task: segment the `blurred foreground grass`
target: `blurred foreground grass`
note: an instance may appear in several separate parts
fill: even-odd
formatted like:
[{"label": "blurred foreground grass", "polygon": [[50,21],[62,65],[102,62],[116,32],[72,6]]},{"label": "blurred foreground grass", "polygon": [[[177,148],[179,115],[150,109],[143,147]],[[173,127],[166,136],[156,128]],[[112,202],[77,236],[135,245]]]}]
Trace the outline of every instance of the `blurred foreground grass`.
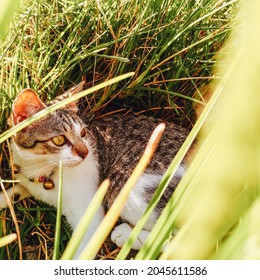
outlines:
[{"label": "blurred foreground grass", "polygon": [[229,43],[233,46],[232,54],[227,55],[225,65],[221,68],[224,78],[217,84],[214,95],[220,95],[208,119],[204,132],[204,143],[176,193],[174,194],[175,198],[182,192],[180,199],[176,201],[173,197],[172,205],[175,209],[176,220],[181,224],[181,228],[171,243],[168,251],[163,254],[160,258],[187,259],[260,259],[260,224],[258,214],[260,210],[259,205],[260,200],[259,194],[260,188],[259,181],[260,115],[259,82],[258,75],[260,63],[259,47],[260,43],[259,31],[260,21],[257,11],[260,7],[260,3],[256,1],[249,2],[241,1],[241,12],[239,16],[239,27],[234,33]]}]

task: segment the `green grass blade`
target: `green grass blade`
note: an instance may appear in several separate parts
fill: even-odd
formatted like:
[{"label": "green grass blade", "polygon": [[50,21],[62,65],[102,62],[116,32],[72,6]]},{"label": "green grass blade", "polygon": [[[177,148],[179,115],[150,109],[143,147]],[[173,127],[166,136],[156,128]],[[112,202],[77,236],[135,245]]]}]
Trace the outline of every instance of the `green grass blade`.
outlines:
[{"label": "green grass blade", "polygon": [[20,123],[14,127],[8,130],[0,135],[0,143],[1,143],[6,140],[13,135],[30,124],[41,118],[45,116],[49,113],[54,111],[78,99],[82,97],[90,94],[103,88],[120,81],[128,78],[134,75],[134,74],[135,73],[131,72],[111,79],[98,85],[92,87],[88,89],[78,93],[68,98],[67,99],[53,105],[39,112],[33,116]]},{"label": "green grass blade", "polygon": [[56,225],[55,232],[54,245],[53,260],[58,260],[59,258],[60,245],[61,227],[62,209],[62,194],[63,176],[63,165],[61,161],[60,160],[59,169],[59,186],[58,199],[57,206]]},{"label": "green grass blade", "polygon": [[173,92],[168,90],[164,90],[156,88],[142,87],[140,87],[135,88],[135,90],[140,91],[146,92],[144,91],[158,92],[163,94],[167,94],[175,96],[180,97],[185,100],[185,99],[193,102],[196,103],[203,105],[204,103],[194,98],[190,97],[186,95],[181,94],[176,92]]}]

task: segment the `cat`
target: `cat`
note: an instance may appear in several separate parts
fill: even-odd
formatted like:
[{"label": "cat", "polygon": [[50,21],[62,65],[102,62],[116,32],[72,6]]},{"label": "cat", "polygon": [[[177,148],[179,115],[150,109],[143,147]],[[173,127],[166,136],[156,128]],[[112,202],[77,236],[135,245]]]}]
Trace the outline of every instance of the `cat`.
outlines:
[{"label": "cat", "polygon": [[[105,214],[115,199],[134,169],[144,150],[148,140],[153,130],[163,120],[145,116],[137,116],[133,114],[116,114],[83,122],[78,113],[78,103],[74,102],[53,112],[31,124],[17,133],[13,138],[11,145],[13,160],[14,164],[20,168],[15,177],[20,183],[7,190],[9,197],[16,202],[31,196],[52,206],[57,206],[58,187],[59,176],[58,172],[60,159],[63,164],[63,207],[62,212],[74,231],[84,212],[101,182],[108,177],[110,185],[103,204],[96,214],[76,254],[78,256],[97,228]],[[164,173],[188,135],[189,131],[173,123],[167,122],[166,129],[153,158],[144,174],[140,178],[130,195],[122,211],[121,216],[122,223],[112,231],[111,239],[118,247],[122,247],[130,234],[134,226],[145,210]],[[11,115],[12,125],[16,125],[52,104],[84,89],[84,82],[66,92],[60,97],[48,104],[44,104],[32,89],[26,89],[21,92],[14,101]],[[172,181],[139,235],[132,248],[136,250],[140,249],[156,221],[186,170],[189,159],[190,152],[180,165]],[[0,209],[7,207],[3,193],[0,193]],[[44,188],[43,183],[46,179],[50,180],[50,188]]]}]

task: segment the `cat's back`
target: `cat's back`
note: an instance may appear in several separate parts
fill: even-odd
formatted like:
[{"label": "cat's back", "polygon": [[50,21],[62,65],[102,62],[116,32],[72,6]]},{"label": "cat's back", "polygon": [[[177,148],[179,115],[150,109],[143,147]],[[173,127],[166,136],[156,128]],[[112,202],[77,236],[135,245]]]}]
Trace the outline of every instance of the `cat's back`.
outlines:
[{"label": "cat's back", "polygon": [[170,122],[165,122],[160,119],[144,116],[137,116],[133,114],[117,114],[104,117],[92,121],[90,126],[92,133],[97,137],[97,147],[101,172],[101,179],[109,178],[123,184],[130,175],[138,162],[155,127],[163,122],[166,123],[166,129],[161,140],[154,156],[148,168],[154,172],[164,172],[176,154],[187,137],[189,132],[188,130]]}]

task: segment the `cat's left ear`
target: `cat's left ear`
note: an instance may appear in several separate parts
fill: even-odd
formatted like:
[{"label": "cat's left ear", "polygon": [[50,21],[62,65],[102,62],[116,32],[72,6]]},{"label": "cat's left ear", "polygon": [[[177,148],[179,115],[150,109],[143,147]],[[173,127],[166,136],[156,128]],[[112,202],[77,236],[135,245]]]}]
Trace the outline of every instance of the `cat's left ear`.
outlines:
[{"label": "cat's left ear", "polygon": [[[86,83],[87,82],[83,81],[82,82],[76,85],[65,92],[61,95],[60,95],[50,102],[49,101],[48,105],[52,105],[65,99],[84,90],[85,88]],[[77,100],[75,101],[70,103],[65,107],[72,111],[76,113],[77,113],[79,109],[78,106],[79,100]]]},{"label": "cat's left ear", "polygon": [[13,125],[15,125],[32,116],[38,112],[46,108],[46,106],[40,99],[34,90],[28,88],[21,91],[15,100],[13,104],[12,113],[12,121]]}]

